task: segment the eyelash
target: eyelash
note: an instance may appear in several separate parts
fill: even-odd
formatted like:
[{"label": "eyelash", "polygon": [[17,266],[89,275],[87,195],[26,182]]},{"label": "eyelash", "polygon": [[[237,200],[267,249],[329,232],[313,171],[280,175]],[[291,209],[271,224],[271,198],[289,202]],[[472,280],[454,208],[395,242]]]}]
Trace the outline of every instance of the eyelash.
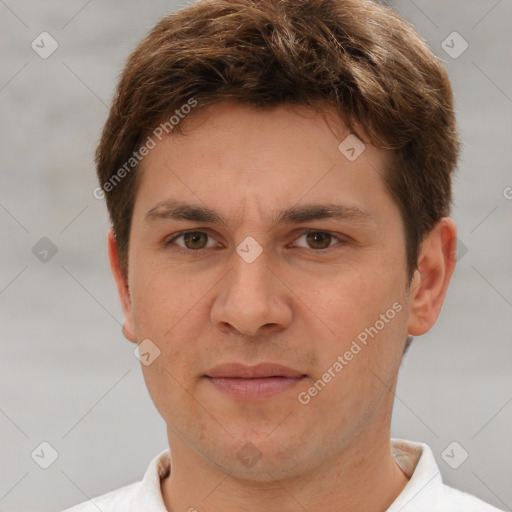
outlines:
[{"label": "eyelash", "polygon": [[[194,250],[179,246],[174,243],[177,239],[189,233],[198,233],[207,235],[210,239],[214,239],[209,233],[199,230],[186,230],[175,234],[170,238],[165,239],[163,244],[165,248],[169,248],[171,245],[175,245],[171,250],[186,254],[194,253],[201,254],[202,252],[213,248],[205,248]],[[316,249],[301,247],[299,248],[316,255],[321,255],[327,253],[330,249],[339,245],[344,246],[347,242],[346,238],[334,234],[328,231],[315,230],[311,229],[309,230],[305,230],[294,240],[297,240],[302,237],[311,233],[329,235],[339,242],[324,249]]]}]

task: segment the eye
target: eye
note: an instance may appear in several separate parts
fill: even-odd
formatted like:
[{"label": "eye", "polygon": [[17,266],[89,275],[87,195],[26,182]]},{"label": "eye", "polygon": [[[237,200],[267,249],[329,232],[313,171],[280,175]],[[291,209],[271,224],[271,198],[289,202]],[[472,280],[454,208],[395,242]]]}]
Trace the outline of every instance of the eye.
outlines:
[{"label": "eye", "polygon": [[[200,231],[185,231],[177,234],[170,238],[165,241],[165,246],[169,246],[174,244],[183,249],[193,251],[198,251],[209,248],[213,247],[215,245],[208,245],[208,239],[213,240],[208,233]],[[183,245],[175,242],[180,239],[183,239]]]},{"label": "eye", "polygon": [[[186,231],[178,233],[169,238],[164,241],[164,246],[167,247],[173,246],[172,249],[181,252],[199,252],[203,250],[215,247],[215,240],[207,232],[195,230],[196,231]],[[300,247],[315,253],[320,253],[335,245],[342,245],[347,242],[341,237],[336,236],[329,232],[309,230],[301,234],[292,245],[292,247]],[[297,244],[297,241],[305,237],[306,246]]]},{"label": "eye", "polygon": [[[331,242],[339,241],[342,244],[346,242],[343,239],[335,236],[329,232],[317,231],[307,231],[300,236],[297,240],[299,240],[304,237],[308,246],[303,247],[307,249],[311,249],[317,252],[327,249],[337,244]],[[297,245],[295,242],[293,245]]]}]

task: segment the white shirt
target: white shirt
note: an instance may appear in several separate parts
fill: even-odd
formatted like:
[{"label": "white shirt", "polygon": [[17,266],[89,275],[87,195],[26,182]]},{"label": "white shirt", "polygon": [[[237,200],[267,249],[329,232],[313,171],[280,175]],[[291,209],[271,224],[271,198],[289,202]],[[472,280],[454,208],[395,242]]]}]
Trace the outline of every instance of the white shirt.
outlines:
[{"label": "white shirt", "polygon": [[[391,439],[393,455],[397,463],[410,479],[402,491],[386,512],[503,512],[471,495],[443,484],[440,472],[430,448],[427,444],[397,439]],[[159,454],[152,460],[141,481],[123,487],[93,499],[94,503],[87,501],[68,509],[62,512],[128,512],[167,512],[161,493],[161,482],[170,472],[169,448]]]}]

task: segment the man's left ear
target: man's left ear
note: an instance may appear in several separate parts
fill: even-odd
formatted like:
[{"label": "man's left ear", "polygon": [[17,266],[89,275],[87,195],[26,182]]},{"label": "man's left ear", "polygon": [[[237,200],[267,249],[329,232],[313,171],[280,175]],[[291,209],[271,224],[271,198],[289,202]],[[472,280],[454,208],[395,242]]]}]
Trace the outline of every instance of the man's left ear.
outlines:
[{"label": "man's left ear", "polygon": [[411,285],[411,302],[408,329],[408,335],[419,336],[430,330],[435,323],[441,310],[456,263],[457,228],[452,218],[442,217],[428,234],[421,244],[417,267]]}]

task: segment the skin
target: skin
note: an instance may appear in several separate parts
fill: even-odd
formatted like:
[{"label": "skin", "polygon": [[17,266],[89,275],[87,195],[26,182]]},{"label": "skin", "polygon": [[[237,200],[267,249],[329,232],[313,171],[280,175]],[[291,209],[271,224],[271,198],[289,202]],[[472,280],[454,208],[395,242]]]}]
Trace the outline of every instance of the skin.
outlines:
[{"label": "skin", "polygon": [[[407,279],[404,231],[399,209],[383,184],[382,169],[389,154],[368,144],[361,156],[351,163],[337,148],[349,133],[332,111],[317,113],[305,107],[282,107],[261,111],[227,101],[195,112],[186,119],[184,136],[168,136],[143,160],[141,181],[133,212],[127,277],[120,269],[115,237],[109,232],[108,242],[111,265],[125,316],[125,334],[134,344],[148,338],[160,349],[160,356],[142,369],[151,398],[167,424],[171,458],[171,476],[162,482],[162,495],[168,511],[206,510],[210,512],[251,511],[333,511],[346,510],[385,511],[409,481],[393,459],[390,441],[391,414],[397,378],[407,334],[418,336],[430,330],[439,315],[455,264],[456,227],[452,219],[442,217],[423,242],[412,282]],[[238,400],[221,392],[203,376],[217,364],[235,361],[250,365],[262,362],[281,363],[308,376],[291,390],[260,400]],[[373,325],[396,302],[403,307],[306,406],[298,401],[298,393],[307,390],[348,350],[358,334]],[[369,219],[320,219],[271,227],[275,213],[286,207],[331,203],[355,206],[370,213]],[[156,205],[170,198],[216,210],[228,225],[160,218],[149,222],[144,218]],[[249,264],[235,250],[250,235],[263,248],[260,256]],[[249,467],[237,455],[249,442],[261,459]],[[181,237],[165,246],[164,242],[185,229],[207,233],[191,241]],[[309,238],[305,230],[320,232],[319,238]]]}]

